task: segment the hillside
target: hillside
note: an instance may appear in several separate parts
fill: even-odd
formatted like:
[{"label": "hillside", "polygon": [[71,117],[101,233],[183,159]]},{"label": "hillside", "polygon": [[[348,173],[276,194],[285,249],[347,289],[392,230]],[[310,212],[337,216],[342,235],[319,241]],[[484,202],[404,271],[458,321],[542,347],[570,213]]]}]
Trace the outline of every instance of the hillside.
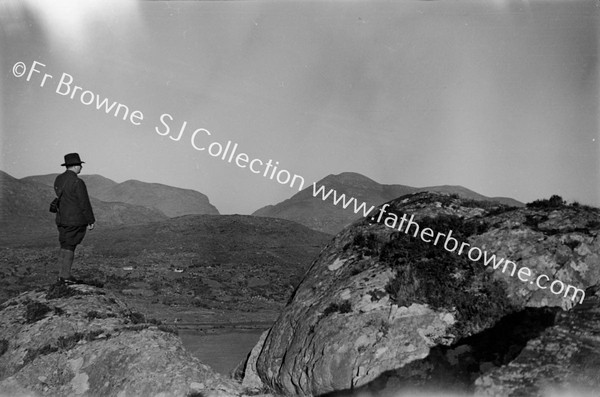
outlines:
[{"label": "hillside", "polygon": [[[89,175],[84,173],[77,176],[85,182],[88,190],[88,194],[93,197],[100,198],[99,195],[103,192],[117,185],[118,183],[108,178],[95,174]],[[54,181],[58,174],[54,173],[52,174],[29,176],[20,179],[23,181],[29,181],[41,183],[48,186],[53,187]],[[110,201],[109,199],[104,201]]]},{"label": "hillside", "polygon": [[207,196],[194,190],[178,188],[156,183],[149,183],[133,180],[128,180],[113,187],[103,192],[98,193],[97,198],[107,201],[116,201],[139,205],[159,210],[169,217],[173,217],[194,214],[198,214],[219,215],[218,210],[209,201]]},{"label": "hillside", "polygon": [[[135,180],[128,180],[121,184],[99,175],[87,175],[83,174],[79,177],[86,182],[90,196],[106,202],[119,202],[141,206],[160,211],[168,217],[195,214],[202,214],[216,215],[220,212],[209,201],[207,196],[194,190],[178,188],[158,183],[148,183]],[[54,180],[58,174],[48,174],[50,175],[32,176],[21,179],[27,181],[33,181],[53,186]]]},{"label": "hillside", "polygon": [[[496,201],[503,204],[513,206],[522,206],[523,204],[513,199],[498,197],[490,198],[460,186],[438,186],[418,188],[402,185],[391,185],[381,184],[369,178],[357,173],[346,172],[336,175],[329,175],[318,182],[317,187],[324,186],[328,189],[335,189],[339,195],[345,194],[347,198],[354,197],[360,203],[364,202],[368,203],[368,207],[375,206],[407,194],[422,191],[429,191],[442,193],[457,194],[462,197],[477,200]],[[278,218],[291,220],[300,223],[313,229],[333,234],[338,232],[362,215],[354,213],[351,206],[347,209],[333,205],[331,195],[326,202],[321,200],[321,196],[313,197],[313,189],[312,185],[295,194],[289,199],[275,205],[270,205],[255,211],[252,215],[257,216]]]},{"label": "hillside", "polygon": [[[0,241],[5,243],[27,240],[30,236],[47,234],[56,232],[55,215],[48,211],[49,205],[55,195],[52,187],[31,179],[19,180],[0,170]],[[166,219],[165,215],[156,210],[137,205],[115,202],[105,202],[92,197],[91,201],[97,221],[98,227],[109,227],[127,224],[139,224]]]},{"label": "hillside", "polygon": [[[77,248],[74,269],[75,277],[102,282],[105,287],[125,296],[144,307],[154,303],[157,310],[170,317],[176,316],[170,306],[174,305],[201,314],[200,307],[228,310],[279,310],[289,297],[311,262],[331,236],[286,220],[235,215],[189,215],[144,225],[107,228],[99,227],[88,233],[81,246]],[[0,302],[17,294],[52,282],[56,274],[55,245],[54,239],[40,241],[33,240],[18,248],[1,251]]]}]

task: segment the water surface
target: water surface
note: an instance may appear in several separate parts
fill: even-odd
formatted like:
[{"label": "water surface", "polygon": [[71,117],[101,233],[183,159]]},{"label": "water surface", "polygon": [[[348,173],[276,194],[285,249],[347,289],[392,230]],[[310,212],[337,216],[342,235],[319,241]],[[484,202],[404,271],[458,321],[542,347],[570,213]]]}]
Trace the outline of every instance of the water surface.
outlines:
[{"label": "water surface", "polygon": [[179,335],[182,340],[184,346],[191,354],[200,359],[203,363],[208,365],[218,372],[224,375],[229,375],[234,368],[245,358],[257,342],[260,336],[264,330],[260,329],[244,330],[236,330],[229,331],[220,331],[217,333],[207,333],[202,331],[190,330],[180,330]]}]

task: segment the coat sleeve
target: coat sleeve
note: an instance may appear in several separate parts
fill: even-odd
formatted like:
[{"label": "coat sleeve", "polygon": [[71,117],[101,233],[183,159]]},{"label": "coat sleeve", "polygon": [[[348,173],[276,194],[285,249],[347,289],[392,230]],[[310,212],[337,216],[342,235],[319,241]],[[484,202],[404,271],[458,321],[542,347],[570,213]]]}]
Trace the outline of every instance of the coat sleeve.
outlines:
[{"label": "coat sleeve", "polygon": [[88,225],[95,223],[95,219],[86,186],[84,181],[80,179],[77,179],[76,184],[76,189],[79,206]]}]

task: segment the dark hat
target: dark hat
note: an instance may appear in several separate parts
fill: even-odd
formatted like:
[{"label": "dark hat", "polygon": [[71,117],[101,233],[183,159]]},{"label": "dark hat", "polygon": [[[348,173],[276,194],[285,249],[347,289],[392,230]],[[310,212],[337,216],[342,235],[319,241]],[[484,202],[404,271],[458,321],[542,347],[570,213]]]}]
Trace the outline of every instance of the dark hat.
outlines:
[{"label": "dark hat", "polygon": [[60,166],[67,166],[80,165],[84,163],[80,158],[78,153],[69,153],[64,156],[64,160],[65,162]]}]

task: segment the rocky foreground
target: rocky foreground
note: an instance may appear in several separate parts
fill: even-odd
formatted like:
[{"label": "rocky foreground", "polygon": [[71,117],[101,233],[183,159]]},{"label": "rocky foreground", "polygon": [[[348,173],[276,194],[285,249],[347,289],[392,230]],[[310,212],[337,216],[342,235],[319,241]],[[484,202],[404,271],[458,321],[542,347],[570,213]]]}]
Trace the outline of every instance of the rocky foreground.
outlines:
[{"label": "rocky foreground", "polygon": [[27,292],[0,304],[0,396],[241,396],[261,393],[296,396],[329,395],[393,396],[438,395],[515,396],[598,396],[600,380],[600,210],[553,200],[524,208],[497,206],[441,194],[419,193],[391,201],[386,213],[414,214],[421,227],[445,233],[452,229],[454,238],[529,267],[535,275],[544,274],[585,291],[583,303],[550,292],[478,262],[423,241],[368,218],[357,222],[336,236],[318,255],[274,326],[266,332],[235,374],[236,380],[220,376],[186,352],[172,329],[135,312],[107,290],[84,285],[60,286]]},{"label": "rocky foreground", "polygon": [[240,384],[221,376],[192,356],[184,349],[175,330],[151,320],[132,310],[108,291],[85,285],[55,286],[49,289],[27,292],[2,304],[0,314],[0,396],[238,396],[243,393]]},{"label": "rocky foreground", "polygon": [[370,219],[362,219],[338,234],[316,259],[280,317],[254,351],[254,357],[246,366],[246,376],[279,393],[290,395],[348,394],[362,392],[386,395],[443,392],[492,396],[541,396],[556,390],[560,395],[568,389],[595,396],[600,388],[600,312],[597,292],[600,281],[600,211],[595,208],[566,204],[560,199],[540,202],[527,208],[512,208],[430,193],[420,193],[393,200],[386,210],[390,213],[414,215],[421,226],[445,233],[452,229],[457,239],[529,267],[535,275],[543,274],[586,291],[583,305],[564,295],[555,295],[503,272],[444,249],[441,244],[426,243]]}]

